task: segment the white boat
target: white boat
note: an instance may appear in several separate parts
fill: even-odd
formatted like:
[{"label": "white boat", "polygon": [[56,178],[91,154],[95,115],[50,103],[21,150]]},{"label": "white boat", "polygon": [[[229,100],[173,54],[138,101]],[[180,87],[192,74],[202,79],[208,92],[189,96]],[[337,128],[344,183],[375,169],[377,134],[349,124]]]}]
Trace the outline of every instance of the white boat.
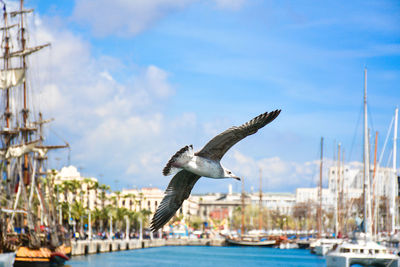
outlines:
[{"label": "white boat", "polygon": [[324,239],[319,239],[315,241],[314,248],[314,252],[316,255],[323,256],[327,254],[330,251],[336,246],[344,242],[343,241],[342,239],[332,239],[322,238]]},{"label": "white boat", "polygon": [[299,248],[298,244],[296,243],[284,242],[286,243],[281,242],[283,243],[280,243],[279,248],[282,249],[295,249]]},{"label": "white boat", "polygon": [[15,253],[13,252],[11,253],[0,253],[0,267],[12,267],[14,263],[15,257]]},{"label": "white boat", "polygon": [[326,255],[326,262],[328,267],[348,267],[352,265],[356,264],[364,266],[384,266],[393,267],[398,266],[398,256],[390,253],[386,247],[380,245],[375,242],[371,241],[367,241],[359,239],[353,243],[345,242],[337,246],[335,250],[332,251]]}]

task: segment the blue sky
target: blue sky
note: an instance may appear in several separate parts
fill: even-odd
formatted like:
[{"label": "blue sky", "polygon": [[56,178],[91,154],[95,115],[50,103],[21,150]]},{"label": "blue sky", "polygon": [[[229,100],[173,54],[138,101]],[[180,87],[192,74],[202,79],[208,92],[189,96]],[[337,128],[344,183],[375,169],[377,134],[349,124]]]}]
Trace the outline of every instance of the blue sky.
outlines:
[{"label": "blue sky", "polygon": [[[368,67],[368,88],[370,124],[372,132],[379,131],[378,152],[382,148],[395,107],[400,104],[400,3],[396,1],[270,1],[248,0],[176,0],[118,1],[92,0],[61,1],[29,0],[25,4],[36,9],[36,16],[32,33],[38,42],[52,41],[50,55],[41,54],[46,60],[38,61],[41,69],[39,93],[45,115],[56,118],[52,130],[71,143],[71,164],[79,166],[83,175],[96,177],[115,188],[153,186],[164,188],[170,180],[160,172],[172,154],[188,143],[199,149],[216,134],[233,125],[239,125],[266,111],[282,108],[282,113],[274,122],[232,148],[223,160],[224,165],[245,178],[247,188],[258,187],[258,168],[263,168],[264,191],[293,192],[298,187],[315,186],[318,166],[320,136],[325,138],[325,157],[327,162],[333,159],[335,145],[340,142],[345,151],[345,162],[362,160],[362,143],[361,120],[364,66]],[[194,192],[226,191],[230,182],[238,190],[241,186],[235,181],[202,179],[195,187]],[[54,168],[66,163],[66,152],[62,152],[49,162]],[[386,167],[392,143],[390,139],[383,163]]]}]

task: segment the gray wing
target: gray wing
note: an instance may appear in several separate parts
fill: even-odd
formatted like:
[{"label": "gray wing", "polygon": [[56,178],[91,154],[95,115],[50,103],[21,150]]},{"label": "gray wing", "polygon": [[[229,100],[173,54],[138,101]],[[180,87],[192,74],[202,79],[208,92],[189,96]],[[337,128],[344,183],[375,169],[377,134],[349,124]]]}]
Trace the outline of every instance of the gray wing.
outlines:
[{"label": "gray wing", "polygon": [[184,200],[188,198],[194,185],[201,176],[197,175],[185,170],[182,170],[175,175],[170,182],[165,192],[165,195],[162,201],[158,207],[152,219],[150,229],[154,232],[160,228],[170,220],[181,206]]},{"label": "gray wing", "polygon": [[280,114],[281,110],[276,110],[271,112],[267,112],[258,116],[246,123],[242,125],[237,127],[235,126],[228,129],[220,134],[216,136],[205,145],[196,155],[214,160],[220,160],[227,151],[235,144],[244,138],[255,133],[260,129],[272,121]]}]

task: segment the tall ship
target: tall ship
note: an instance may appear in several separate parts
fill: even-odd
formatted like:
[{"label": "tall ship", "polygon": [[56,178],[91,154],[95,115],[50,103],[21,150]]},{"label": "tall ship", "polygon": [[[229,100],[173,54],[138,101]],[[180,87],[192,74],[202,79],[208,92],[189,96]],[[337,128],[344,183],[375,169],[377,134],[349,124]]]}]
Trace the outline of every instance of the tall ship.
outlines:
[{"label": "tall ship", "polygon": [[29,57],[50,45],[46,44],[35,46],[29,44],[27,21],[33,10],[24,8],[24,1],[20,0],[18,9],[9,11],[6,3],[1,0],[3,24],[0,29],[2,35],[0,63],[0,89],[1,93],[0,116],[0,172],[0,256],[15,255],[14,266],[43,266],[57,263],[62,264],[68,259],[71,249],[67,232],[63,227],[57,212],[57,203],[54,196],[54,175],[47,171],[48,151],[55,149],[67,148],[68,144],[51,146],[45,144],[43,127],[52,120],[45,120],[40,112],[36,112],[38,103],[33,103],[32,77],[29,71]]}]

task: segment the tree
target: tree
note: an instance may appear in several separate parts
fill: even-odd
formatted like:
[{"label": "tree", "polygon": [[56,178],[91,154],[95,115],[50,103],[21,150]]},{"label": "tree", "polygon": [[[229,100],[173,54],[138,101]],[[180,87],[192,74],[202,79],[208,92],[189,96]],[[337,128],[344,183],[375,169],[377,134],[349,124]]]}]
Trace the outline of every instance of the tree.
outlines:
[{"label": "tree", "polygon": [[102,220],[102,211],[98,208],[96,206],[92,212],[92,220],[95,227],[93,227],[97,230],[95,231],[98,232],[101,230],[100,227],[101,226],[100,223]]},{"label": "tree", "polygon": [[115,213],[115,222],[116,227],[118,230],[122,230],[122,225],[123,225],[125,220],[125,216],[127,216],[128,212],[128,210],[126,208],[122,207],[123,208],[118,207],[114,209]]},{"label": "tree", "polygon": [[308,207],[306,203],[302,202],[304,203],[298,203],[294,205],[293,210],[293,215],[294,219],[298,221],[299,225],[302,231],[305,224],[305,221],[307,218]]},{"label": "tree", "polygon": [[106,208],[105,207],[105,201],[107,198],[106,193],[110,191],[110,186],[103,184],[102,183],[99,187],[99,188],[101,191],[100,195],[100,199],[102,204],[102,209]]},{"label": "tree", "polygon": [[132,205],[135,205],[136,207],[136,195],[134,194],[129,194],[125,195],[125,200],[126,198],[129,202],[129,210],[132,211]]},{"label": "tree", "polygon": [[85,209],[82,202],[80,201],[74,201],[72,205],[71,214],[72,217],[77,223],[79,229],[79,226],[82,232],[83,226],[83,221],[85,213]]},{"label": "tree", "polygon": [[107,222],[108,218],[109,208],[106,208],[105,203],[105,202],[107,199],[106,191],[107,193],[110,189],[110,186],[102,184],[99,187],[100,191],[101,209],[102,212],[100,224],[100,228],[103,232],[104,228],[104,223]]}]

